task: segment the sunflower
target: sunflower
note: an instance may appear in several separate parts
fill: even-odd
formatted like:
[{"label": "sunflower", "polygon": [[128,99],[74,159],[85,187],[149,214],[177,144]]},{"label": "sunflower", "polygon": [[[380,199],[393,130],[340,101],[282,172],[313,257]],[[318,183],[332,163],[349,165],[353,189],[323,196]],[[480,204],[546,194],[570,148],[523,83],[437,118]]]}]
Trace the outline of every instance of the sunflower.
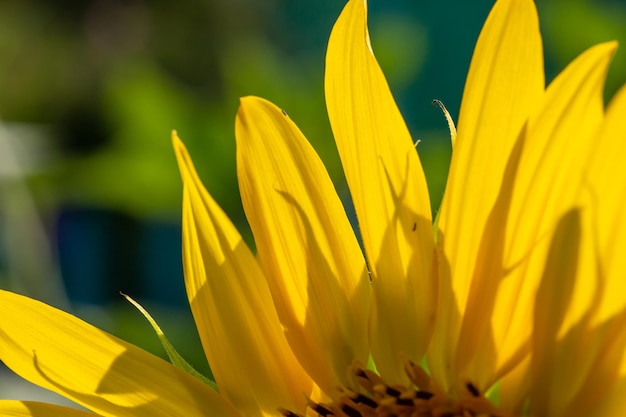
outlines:
[{"label": "sunflower", "polygon": [[172,135],[183,183],[183,262],[189,303],[219,391],[175,366],[43,303],[5,291],[0,292],[0,359],[23,378],[72,399],[94,413],[27,401],[0,401],[0,414],[14,416],[247,416],[274,415],[369,416],[606,416],[619,414],[626,406],[626,294],[622,277],[626,271],[626,224],[621,217],[626,207],[626,165],[620,160],[626,151],[626,88],[621,88],[605,111],[602,96],[603,83],[616,45],[613,41],[587,49],[545,89],[541,40],[535,6],[531,0],[497,0],[481,32],[468,73],[457,129],[447,113],[454,148],[444,199],[434,220],[418,152],[372,52],[367,31],[365,1],[350,0],[333,28],[326,57],[325,93],[329,117],[358,219],[365,258],[322,162],[285,111],[258,97],[242,97],[236,121],[238,177],[242,200],[259,251],[255,256],[204,187],[181,140]]}]

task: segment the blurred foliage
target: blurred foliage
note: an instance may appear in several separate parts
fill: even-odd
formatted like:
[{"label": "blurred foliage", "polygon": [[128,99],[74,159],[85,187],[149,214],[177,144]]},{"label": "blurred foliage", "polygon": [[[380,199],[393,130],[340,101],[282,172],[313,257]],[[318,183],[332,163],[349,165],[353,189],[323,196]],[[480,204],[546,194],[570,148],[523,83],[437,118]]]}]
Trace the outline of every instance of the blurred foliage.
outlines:
[{"label": "blurred foliage", "polygon": [[553,78],[566,64],[570,62],[584,50],[598,43],[616,39],[620,45],[609,71],[608,78],[606,84],[605,95],[608,100],[626,80],[626,0],[546,0],[538,3],[539,10],[542,23],[542,31],[549,79]]}]

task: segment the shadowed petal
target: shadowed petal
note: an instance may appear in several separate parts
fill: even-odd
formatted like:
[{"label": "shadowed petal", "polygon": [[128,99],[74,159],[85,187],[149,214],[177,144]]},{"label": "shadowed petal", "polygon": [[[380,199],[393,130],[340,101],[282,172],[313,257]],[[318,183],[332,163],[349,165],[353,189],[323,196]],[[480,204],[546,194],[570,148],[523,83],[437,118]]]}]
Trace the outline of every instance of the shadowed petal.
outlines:
[{"label": "shadowed petal", "polygon": [[[561,416],[563,405],[572,399],[565,395],[568,386],[554,386],[552,382],[559,378],[554,374],[563,363],[555,364],[559,359],[559,355],[564,354],[571,360],[571,352],[562,351],[559,341],[559,334],[573,298],[578,276],[582,277],[580,259],[590,259],[584,255],[587,248],[583,248],[584,243],[580,210],[573,210],[563,216],[556,229],[545,264],[544,271],[538,291],[534,312],[533,335],[532,379],[531,390],[532,399],[531,408],[539,415]],[[566,365],[573,371],[569,374],[576,377],[582,376],[577,361]],[[553,398],[561,404],[556,407],[550,403]]]},{"label": "shadowed petal", "polygon": [[58,393],[104,416],[192,416],[204,416],[208,413],[231,416],[239,415],[220,395],[198,380],[161,359],[90,325],[71,315],[29,298],[6,291],[0,291],[0,303],[2,310],[0,317],[0,357],[7,366],[23,378],[42,387]]},{"label": "shadowed petal", "polygon": [[361,250],[330,179],[320,159],[293,122],[274,105],[260,98],[247,97],[242,99],[236,122],[238,176],[244,208],[255,237],[259,261],[265,271],[278,313],[290,345],[307,371],[320,386],[327,390],[348,382],[348,369],[356,358],[366,364],[368,358],[367,331],[370,284]]},{"label": "shadowed petal", "polygon": [[231,222],[204,188],[182,143],[174,133],[173,141],[184,186],[183,195],[183,262],[188,298],[204,349],[221,392],[246,416],[274,415],[278,407],[299,410],[304,410],[305,399],[303,394],[310,394],[312,383],[297,361],[288,345],[274,307],[266,279],[256,260]]},{"label": "shadowed petal", "polygon": [[354,204],[373,282],[373,304],[371,316],[370,339],[372,354],[381,375],[391,382],[405,381],[402,354],[419,363],[429,340],[432,329],[436,299],[436,277],[433,272],[434,242],[432,231],[430,203],[422,167],[412,140],[370,46],[366,20],[366,2],[362,0],[350,0],[334,26],[329,42],[326,60],[325,89],[328,113]]}]

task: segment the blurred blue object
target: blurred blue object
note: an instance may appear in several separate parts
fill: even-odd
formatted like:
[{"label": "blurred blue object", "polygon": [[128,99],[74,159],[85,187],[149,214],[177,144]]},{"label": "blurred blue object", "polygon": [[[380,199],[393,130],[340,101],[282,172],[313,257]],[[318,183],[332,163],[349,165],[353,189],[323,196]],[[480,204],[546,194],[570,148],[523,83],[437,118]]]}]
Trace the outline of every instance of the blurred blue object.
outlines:
[{"label": "blurred blue object", "polygon": [[181,252],[181,233],[179,224],[170,222],[134,218],[128,215],[100,208],[74,207],[65,207],[59,212],[56,230],[56,239],[61,270],[69,297],[74,303],[86,305],[104,305],[121,300],[119,293],[121,291],[138,299],[144,298],[165,306],[186,307],[187,303],[182,273]]}]

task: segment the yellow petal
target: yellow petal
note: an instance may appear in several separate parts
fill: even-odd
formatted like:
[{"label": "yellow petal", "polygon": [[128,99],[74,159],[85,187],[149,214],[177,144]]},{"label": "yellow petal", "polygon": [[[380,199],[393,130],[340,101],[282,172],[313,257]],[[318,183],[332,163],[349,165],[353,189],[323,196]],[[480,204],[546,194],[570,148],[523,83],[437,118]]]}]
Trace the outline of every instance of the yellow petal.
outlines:
[{"label": "yellow petal", "polygon": [[370,338],[372,352],[378,371],[389,381],[405,381],[402,356],[406,355],[416,362],[420,361],[430,337],[436,300],[436,277],[433,272],[434,241],[432,233],[430,203],[422,167],[408,130],[391,94],[387,83],[370,47],[366,21],[366,5],[364,0],[350,0],[334,26],[329,42],[326,59],[325,90],[328,113],[354,204],[373,282],[373,304],[371,317]]},{"label": "yellow petal", "polygon": [[275,415],[278,407],[303,411],[305,402],[304,395],[311,392],[312,383],[295,358],[288,345],[274,307],[266,280],[256,260],[233,225],[202,185],[184,145],[174,133],[173,142],[184,186],[183,195],[183,263],[188,297],[204,349],[221,392],[246,416]]},{"label": "yellow petal", "polygon": [[225,400],[203,383],[161,359],[90,325],[66,313],[35,300],[6,291],[0,291],[0,303],[2,310],[0,317],[0,359],[11,369],[26,380],[62,395],[104,416],[206,416],[207,412],[222,415],[239,416]]},{"label": "yellow petal", "polygon": [[238,173],[243,205],[255,238],[259,261],[265,272],[279,317],[285,328],[287,339],[303,366],[318,384],[327,390],[335,389],[338,384],[348,384],[348,371],[355,358],[366,364],[368,358],[367,333],[370,284],[361,250],[330,179],[320,159],[293,122],[279,109],[269,102],[259,98],[248,97],[242,99],[236,122]]},{"label": "yellow petal", "polygon": [[72,408],[49,404],[36,402],[26,401],[0,400],[0,415],[4,417],[97,417],[97,415],[93,413],[79,410]]},{"label": "yellow petal", "polygon": [[[441,262],[439,321],[431,347],[430,368],[445,387],[452,381],[469,377],[464,369],[479,349],[493,356],[495,348],[489,339],[488,328],[489,318],[478,311],[483,307],[488,309],[493,297],[494,267],[501,267],[503,239],[502,228],[506,214],[503,180],[518,151],[515,147],[527,119],[542,97],[544,84],[542,50],[536,10],[531,0],[499,0],[494,6],[482,30],[474,52],[465,87],[448,181],[439,220],[440,234],[438,241],[445,257]],[[474,316],[462,324],[468,306],[473,304],[481,316],[479,323]],[[486,388],[486,375],[471,375],[481,390]],[[469,326],[473,329],[462,330],[462,326]]]}]

